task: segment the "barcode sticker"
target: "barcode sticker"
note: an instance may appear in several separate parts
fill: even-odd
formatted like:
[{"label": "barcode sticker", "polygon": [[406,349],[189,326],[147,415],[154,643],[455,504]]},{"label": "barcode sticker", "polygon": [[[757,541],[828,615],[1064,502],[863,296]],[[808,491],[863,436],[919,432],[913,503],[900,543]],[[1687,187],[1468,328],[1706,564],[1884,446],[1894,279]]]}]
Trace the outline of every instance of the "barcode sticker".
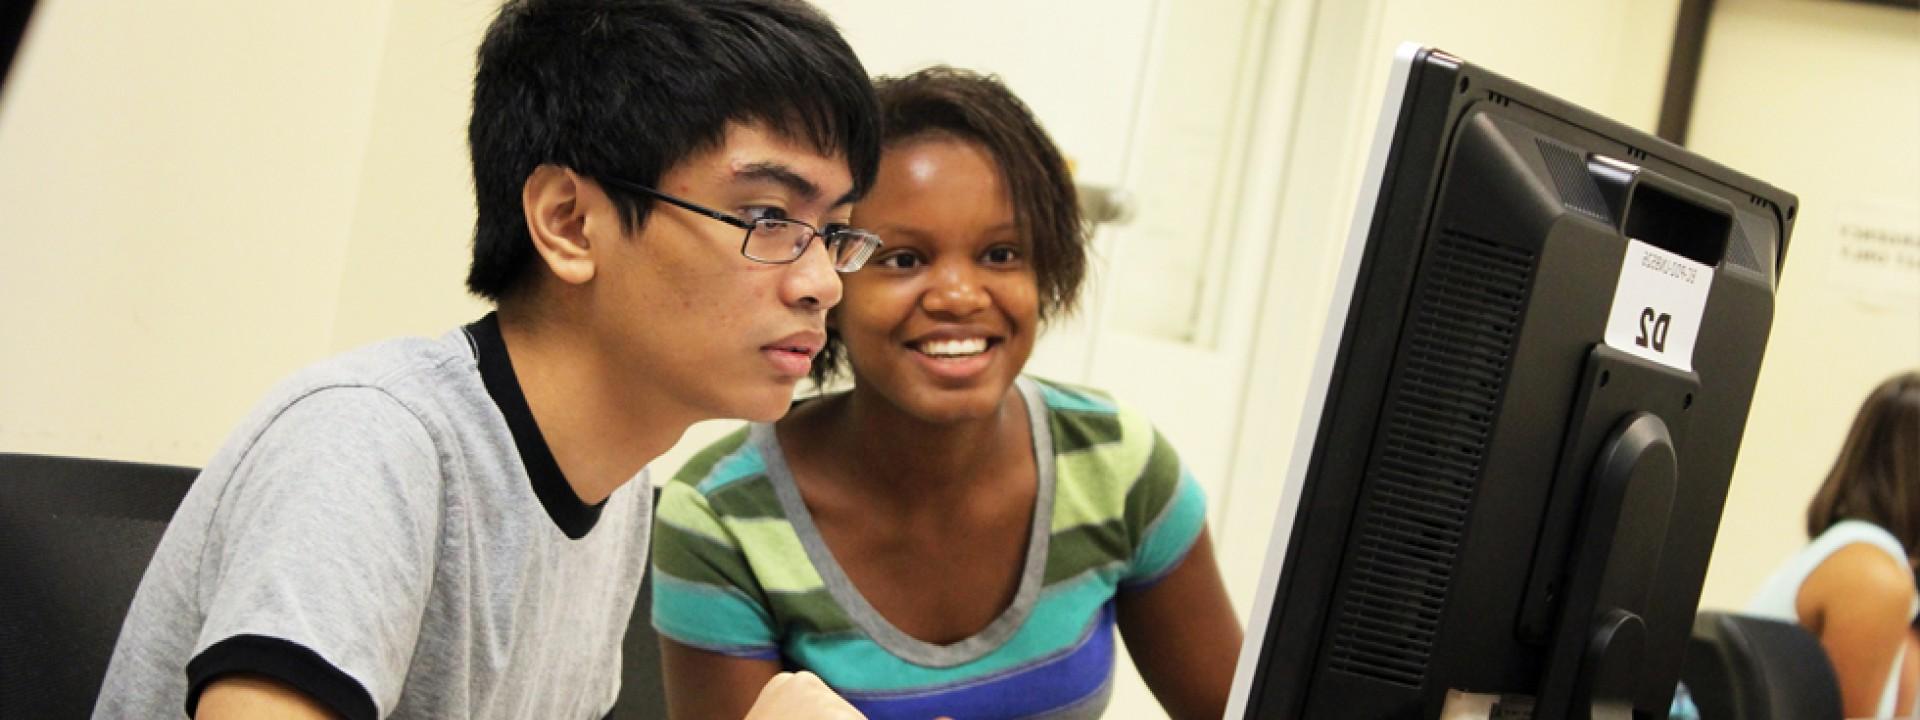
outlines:
[{"label": "barcode sticker", "polygon": [[1606,344],[1622,351],[1691,373],[1695,347],[1715,269],[1638,240],[1630,239],[1617,284],[1604,337]]}]

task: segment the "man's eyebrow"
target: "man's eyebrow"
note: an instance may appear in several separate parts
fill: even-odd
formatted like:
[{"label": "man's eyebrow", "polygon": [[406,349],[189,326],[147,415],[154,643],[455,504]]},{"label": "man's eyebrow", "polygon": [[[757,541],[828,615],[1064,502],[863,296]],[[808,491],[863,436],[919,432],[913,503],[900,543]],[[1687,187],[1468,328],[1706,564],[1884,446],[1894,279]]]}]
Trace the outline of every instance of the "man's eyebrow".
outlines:
[{"label": "man's eyebrow", "polygon": [[785,187],[805,202],[813,202],[821,195],[817,185],[795,172],[785,164],[769,161],[745,164],[734,171],[735,179],[754,181],[770,181]]}]

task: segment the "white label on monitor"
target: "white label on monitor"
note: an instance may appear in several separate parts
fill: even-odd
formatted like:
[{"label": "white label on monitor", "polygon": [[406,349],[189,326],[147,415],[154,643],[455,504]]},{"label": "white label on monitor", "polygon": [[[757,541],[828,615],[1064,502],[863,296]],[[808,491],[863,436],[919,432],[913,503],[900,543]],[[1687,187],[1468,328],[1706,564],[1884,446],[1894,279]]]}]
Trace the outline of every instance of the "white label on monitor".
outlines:
[{"label": "white label on monitor", "polygon": [[1713,275],[1714,268],[1637,240],[1629,239],[1625,260],[1620,272],[1604,338],[1607,345],[1628,353],[1691,373],[1694,352]]}]

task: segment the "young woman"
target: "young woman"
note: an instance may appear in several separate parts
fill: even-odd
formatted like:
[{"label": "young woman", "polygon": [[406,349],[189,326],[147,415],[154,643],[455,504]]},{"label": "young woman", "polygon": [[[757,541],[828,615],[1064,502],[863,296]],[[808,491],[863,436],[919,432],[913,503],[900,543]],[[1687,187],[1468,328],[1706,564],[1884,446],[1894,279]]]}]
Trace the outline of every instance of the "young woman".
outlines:
[{"label": "young woman", "polygon": [[935,68],[879,83],[883,132],[882,170],[852,219],[886,242],[862,271],[845,276],[844,300],[829,318],[829,343],[815,364],[817,380],[850,368],[853,390],[802,401],[778,424],[752,426],[703,451],[663,492],[655,545],[655,624],[663,637],[668,707],[675,718],[738,717],[767,678],[784,667],[812,670],[872,718],[1096,718],[1108,703],[1117,627],[1143,677],[1171,717],[1219,718],[1224,706],[1242,633],[1225,594],[1205,525],[1205,499],[1171,447],[1145,419],[1100,393],[1022,375],[1043,320],[1070,308],[1084,274],[1086,234],[1065,162],[1024,105],[996,80],[959,70]]},{"label": "young woman", "polygon": [[1871,393],[1859,412],[1833,469],[1809,507],[1808,530],[1813,541],[1781,567],[1764,585],[1748,609],[1755,614],[1798,623],[1816,635],[1828,653],[1839,680],[1847,717],[1913,717],[1916,676],[1911,667],[1920,660],[1910,648],[1909,631],[1920,607],[1915,571],[1920,555],[1920,372],[1908,372],[1889,379]]}]

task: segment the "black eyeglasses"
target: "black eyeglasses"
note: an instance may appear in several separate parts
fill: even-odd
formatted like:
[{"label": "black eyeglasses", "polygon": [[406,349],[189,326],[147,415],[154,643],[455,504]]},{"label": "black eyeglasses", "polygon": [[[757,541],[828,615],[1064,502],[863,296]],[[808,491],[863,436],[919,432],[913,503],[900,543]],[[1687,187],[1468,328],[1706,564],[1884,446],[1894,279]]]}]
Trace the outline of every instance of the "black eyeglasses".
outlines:
[{"label": "black eyeglasses", "polygon": [[746,231],[740,252],[751,260],[771,264],[789,264],[799,259],[815,237],[821,237],[837,272],[847,273],[859,270],[883,241],[875,234],[841,225],[830,225],[823,231],[805,222],[784,218],[760,218],[748,220],[676,197],[645,186],[615,178],[597,177],[600,182],[632,192],[643,194],[669,204],[725,223]]}]

